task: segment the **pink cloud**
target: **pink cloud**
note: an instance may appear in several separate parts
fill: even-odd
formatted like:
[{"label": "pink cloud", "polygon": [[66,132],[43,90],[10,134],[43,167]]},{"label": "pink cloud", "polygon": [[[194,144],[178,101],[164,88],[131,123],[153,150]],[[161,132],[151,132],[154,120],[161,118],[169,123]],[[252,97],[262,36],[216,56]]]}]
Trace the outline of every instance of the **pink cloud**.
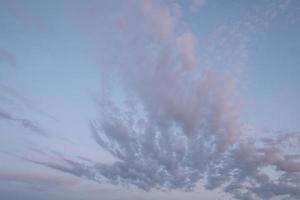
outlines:
[{"label": "pink cloud", "polygon": [[196,38],[193,33],[189,32],[186,32],[177,38],[178,46],[181,60],[184,67],[191,67],[195,66],[197,62],[197,58],[196,54],[195,49]]},{"label": "pink cloud", "polygon": [[173,36],[174,32],[174,28],[175,18],[171,15],[169,11],[156,3],[154,2],[156,1],[144,0],[142,4],[141,11],[144,16],[146,16],[153,28],[153,31],[157,33],[160,37],[162,39],[167,39]]}]

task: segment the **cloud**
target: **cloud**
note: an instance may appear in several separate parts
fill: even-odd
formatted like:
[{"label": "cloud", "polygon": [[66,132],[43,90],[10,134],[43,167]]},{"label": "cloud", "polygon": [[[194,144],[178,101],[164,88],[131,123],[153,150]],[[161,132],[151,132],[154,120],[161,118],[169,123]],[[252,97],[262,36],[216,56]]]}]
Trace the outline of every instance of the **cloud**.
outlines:
[{"label": "cloud", "polygon": [[178,34],[176,29],[177,29],[178,24],[182,23],[180,19],[180,15],[181,9],[179,5],[175,3],[170,7],[175,9],[168,9],[168,7],[159,3],[159,1],[152,1],[146,0],[141,2],[141,14],[143,18],[147,25],[146,30],[152,32],[151,37],[158,38],[163,42],[168,43],[177,43],[178,54],[178,56],[182,63],[183,67],[194,67],[197,63],[197,59],[195,46],[197,41],[196,37],[191,30],[184,30],[182,34]]},{"label": "cloud", "polygon": [[152,30],[162,39],[167,39],[171,37],[173,37],[175,25],[176,21],[175,17],[171,16],[171,13],[167,9],[160,6],[158,2],[159,1],[143,0],[141,4],[141,11],[143,16],[144,14],[146,21],[148,21],[149,22],[153,29]]},{"label": "cloud", "polygon": [[36,123],[31,120],[23,118],[15,117],[10,114],[10,113],[0,110],[0,119],[5,120],[7,120],[16,123],[16,124],[32,131],[33,132],[43,136],[47,136],[48,135],[47,131],[46,131],[39,127]]},{"label": "cloud", "polygon": [[[178,35],[175,30],[165,43],[153,39],[150,44],[157,49],[157,55],[148,49],[149,38],[157,38],[151,34],[160,34],[156,32],[137,38],[141,44],[133,55],[124,54],[136,62],[115,69],[117,78],[120,84],[116,86],[118,91],[122,91],[122,98],[116,101],[113,92],[102,96],[99,104],[100,110],[99,120],[93,120],[90,126],[94,140],[102,147],[112,154],[118,161],[113,164],[98,164],[94,166],[90,166],[95,175],[100,176],[117,184],[127,184],[134,185],[145,190],[166,188],[173,189],[192,189],[201,179],[208,189],[222,188],[233,195],[238,199],[258,199],[265,196],[260,189],[266,184],[274,190],[268,196],[277,196],[285,193],[291,197],[297,197],[297,181],[283,181],[284,177],[298,172],[298,162],[294,157],[290,157],[291,152],[299,154],[299,150],[286,150],[289,145],[282,144],[298,137],[299,133],[284,138],[280,136],[289,134],[285,133],[273,140],[284,142],[280,144],[263,143],[263,147],[259,146],[262,142],[260,138],[248,139],[244,136],[240,115],[240,100],[236,90],[236,77],[229,76],[213,69],[202,70],[200,75],[181,67],[194,62],[195,35],[187,30]],[[273,180],[271,176],[263,171],[263,167],[275,167],[275,173],[279,176],[278,180]],[[286,187],[280,192],[275,192],[280,185]],[[243,41],[236,50],[246,48]],[[247,42],[247,37],[241,34],[241,40]],[[178,22],[176,18],[174,25],[175,29]],[[153,26],[149,25],[149,31]],[[136,31],[136,35],[142,35]],[[252,27],[247,25],[248,30]]]},{"label": "cloud", "polygon": [[[299,145],[299,132],[283,133],[271,138],[261,138],[259,132],[256,138],[249,138],[245,136],[241,120],[240,99],[236,91],[237,77],[233,77],[213,69],[198,69],[196,66],[188,71],[184,66],[196,65],[195,46],[196,36],[189,30],[184,30],[179,34],[176,30],[179,20],[157,1],[142,1],[142,13],[132,11],[133,22],[128,21],[126,28],[120,35],[121,40],[125,45],[114,53],[120,57],[121,62],[103,69],[102,85],[103,91],[102,95],[97,102],[99,106],[99,118],[91,121],[89,126],[93,140],[100,146],[115,157],[117,161],[112,164],[98,163],[76,158],[60,159],[60,163],[44,162],[33,160],[28,161],[59,171],[99,182],[106,181],[116,184],[132,185],[147,191],[153,189],[194,189],[197,183],[202,182],[207,189],[221,188],[232,195],[237,199],[265,199],[280,195],[287,195],[295,198],[299,198],[299,149],[295,148]],[[142,29],[127,30],[137,24],[143,25]],[[263,168],[271,168],[276,176],[268,174]],[[236,51],[245,49],[245,44],[238,44]],[[246,42],[248,37],[242,35],[239,39]],[[128,34],[134,42],[127,40]],[[106,74],[112,75],[107,79]],[[239,34],[233,29],[234,34]]]},{"label": "cloud", "polygon": [[[0,90],[1,88],[0,97],[0,120],[4,120],[12,122],[17,125],[29,130],[37,134],[44,136],[48,135],[47,131],[41,128],[38,124],[38,123],[24,116],[24,114],[20,114],[23,108],[29,109],[30,111],[34,111],[40,113],[44,113],[38,109],[34,106],[33,107],[32,102],[14,90],[4,85],[0,84]],[[18,117],[21,115],[23,117]],[[14,108],[19,108],[17,109]]]},{"label": "cloud", "polygon": [[192,67],[196,65],[197,61],[197,59],[195,49],[195,37],[192,33],[188,32],[187,32],[182,35],[178,37],[178,44],[182,62],[183,62],[183,66],[188,67]]},{"label": "cloud", "polygon": [[[237,148],[231,151],[230,159],[226,161],[226,165],[224,165],[221,172],[223,172],[217,176],[224,179],[223,183],[225,185],[225,191],[232,193],[236,199],[243,199],[246,197],[249,199],[269,199],[269,198],[281,195],[286,195],[292,198],[299,198],[300,194],[299,183],[299,169],[293,168],[284,168],[280,167],[282,163],[293,166],[299,164],[299,150],[292,150],[291,147],[299,146],[299,141],[300,133],[292,133],[285,132],[284,134],[277,136],[273,136],[273,140],[272,143],[263,143],[262,140],[258,139],[254,142],[250,140],[239,143]],[[286,159],[291,157],[291,160]],[[278,188],[282,188],[279,191]]]},{"label": "cloud", "polygon": [[0,175],[0,181],[11,182],[16,182],[23,183],[31,185],[46,187],[48,188],[51,187],[68,186],[72,185],[76,183],[76,179],[72,178],[65,178],[52,176],[44,174],[40,174],[34,173],[35,174],[30,173],[14,172],[1,172]]},{"label": "cloud", "polygon": [[59,121],[56,118],[44,111],[37,107],[36,102],[32,102],[32,101],[21,94],[17,91],[12,88],[2,84],[0,84],[1,93],[0,94],[0,103],[7,104],[13,106],[25,107],[27,109],[33,112],[37,113],[42,116],[55,121]]},{"label": "cloud", "polygon": [[255,4],[246,9],[244,14],[237,19],[226,22],[218,26],[208,38],[209,43],[207,51],[205,57],[209,58],[206,62],[207,65],[221,67],[225,69],[232,68],[242,68],[246,66],[248,62],[250,53],[249,50],[254,40],[255,39],[259,38],[263,35],[265,35],[268,28],[272,23],[275,18],[281,15],[287,15],[287,8],[291,7],[291,1],[280,0],[278,1],[267,1],[262,4]]}]

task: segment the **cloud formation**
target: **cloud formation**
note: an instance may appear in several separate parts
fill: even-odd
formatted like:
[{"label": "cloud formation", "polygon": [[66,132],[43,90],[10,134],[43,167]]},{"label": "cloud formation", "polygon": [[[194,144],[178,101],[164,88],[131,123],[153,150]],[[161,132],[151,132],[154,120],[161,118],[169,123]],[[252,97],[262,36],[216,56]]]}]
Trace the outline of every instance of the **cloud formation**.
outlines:
[{"label": "cloud formation", "polygon": [[9,121],[14,122],[18,125],[30,130],[33,132],[43,136],[46,136],[47,134],[47,132],[41,128],[34,122],[28,119],[16,117],[14,117],[10,114],[4,111],[4,112],[0,110],[0,119],[4,120],[8,120]]},{"label": "cloud formation", "polygon": [[[112,165],[100,164],[92,168],[99,174],[112,182],[130,184],[146,190],[154,188],[166,188],[173,189],[180,188],[191,189],[202,179],[205,183],[205,188],[212,189],[221,187],[238,199],[251,199],[268,198],[280,195],[288,195],[292,197],[299,197],[299,150],[287,150],[287,143],[292,140],[298,144],[299,133],[290,134],[290,138],[279,136],[271,142],[266,142],[261,146],[262,141],[245,139],[240,118],[240,101],[236,91],[235,78],[220,73],[212,69],[204,70],[199,74],[189,72],[178,63],[188,66],[196,63],[194,56],[195,37],[188,29],[184,34],[178,35],[175,30],[172,34],[177,42],[166,45],[152,41],[153,46],[157,45],[159,53],[154,55],[145,46],[139,47],[138,53],[134,54],[133,60],[143,58],[141,62],[117,69],[125,103],[121,105],[115,101],[112,93],[107,95],[100,104],[101,118],[90,124],[93,137],[98,144],[119,160]],[[274,173],[279,175],[278,179],[274,180],[262,169],[274,166]],[[174,19],[169,31],[176,29],[178,19]],[[144,38],[139,38],[139,42],[143,43]],[[289,180],[292,175],[296,180]],[[150,35],[150,39],[157,36]],[[151,24],[148,30],[152,30]],[[152,55],[148,57],[144,55]]]},{"label": "cloud formation", "polygon": [[153,29],[152,30],[162,39],[167,39],[171,37],[173,37],[174,31],[175,30],[174,23],[176,23],[176,20],[167,9],[160,6],[158,2],[159,1],[157,1],[146,0],[141,2],[141,15],[143,15],[144,16],[146,21],[151,25]]},{"label": "cloud formation", "polygon": [[[35,121],[28,118],[20,114],[24,106],[27,109],[33,110],[37,110],[28,99],[21,95],[17,92],[10,88],[4,85],[0,84],[0,90],[1,88],[0,97],[0,120],[5,120],[11,122],[16,125],[22,127],[31,131],[36,134],[44,136],[48,135],[47,131],[41,128]],[[38,110],[40,113],[41,111]]]},{"label": "cloud formation", "polygon": [[[106,72],[102,77],[103,94],[98,100],[100,119],[91,120],[90,127],[92,137],[99,145],[110,153],[118,160],[112,164],[87,162],[82,160],[60,158],[61,163],[55,163],[30,160],[28,161],[80,177],[85,177],[98,182],[107,181],[116,184],[133,185],[144,190],[159,189],[193,189],[201,179],[207,189],[221,188],[232,195],[237,199],[268,199],[275,196],[286,195],[290,198],[300,198],[299,142],[300,136],[299,132],[285,133],[270,137],[258,137],[248,138],[244,135],[240,115],[240,100],[236,90],[236,78],[212,69],[185,68],[196,65],[195,43],[197,39],[190,30],[177,30],[180,19],[172,14],[165,6],[156,1],[142,1],[139,12],[133,14],[137,15],[133,22],[128,22],[127,27],[121,35],[123,41],[129,34],[131,41],[124,41],[125,50],[121,48],[117,53],[125,63],[105,68]],[[135,24],[142,24],[143,28],[126,31]],[[244,49],[244,45],[238,45],[237,51]],[[104,76],[108,74],[113,74],[113,78]],[[247,36],[240,39],[246,42]]]},{"label": "cloud formation", "polygon": [[195,36],[190,32],[188,32],[178,37],[178,44],[182,62],[184,67],[185,66],[188,67],[192,67],[196,65],[197,61],[195,50]]}]

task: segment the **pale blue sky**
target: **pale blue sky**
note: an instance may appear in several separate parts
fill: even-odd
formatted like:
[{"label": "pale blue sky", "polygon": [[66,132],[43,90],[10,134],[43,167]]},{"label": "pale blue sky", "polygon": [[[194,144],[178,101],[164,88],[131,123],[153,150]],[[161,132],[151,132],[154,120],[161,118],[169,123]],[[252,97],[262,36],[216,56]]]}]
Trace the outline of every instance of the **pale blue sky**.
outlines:
[{"label": "pale blue sky", "polygon": [[[241,146],[240,139],[250,135],[253,140],[264,136],[276,140],[279,131],[284,136],[287,131],[294,131],[299,138],[300,122],[300,56],[300,2],[296,0],[233,1],[193,0],[138,1],[134,0],[81,0],[70,1],[30,0],[0,0],[0,199],[15,200],[22,194],[22,199],[106,199],[110,200],[125,199],[242,199],[247,197],[238,195],[236,190],[222,191],[228,182],[211,190],[200,176],[211,178],[210,172],[199,163],[205,162],[210,151],[200,146],[208,143],[225,152]],[[155,149],[142,153],[131,149],[134,143],[122,135],[144,129],[142,124],[129,126],[123,118],[126,127],[110,127],[111,123],[119,124],[118,117],[124,116],[135,118],[146,118],[145,122],[164,132],[173,123],[172,131],[183,131],[184,141],[190,141],[189,135],[203,130],[198,125],[210,120],[214,121],[203,131],[213,132],[195,151],[184,151],[187,157],[183,160],[165,159],[178,152],[173,146],[179,138],[161,138],[167,147],[158,150],[169,156],[160,158],[154,157]],[[140,169],[147,161],[130,165],[131,158],[112,153],[119,147],[111,146],[115,142],[140,160],[155,159],[157,166]],[[283,197],[274,193],[274,182],[269,181],[265,188],[252,189],[251,198],[279,199]],[[163,177],[159,181],[155,176],[146,180],[147,173],[158,173],[166,163],[173,163],[175,172],[166,167],[165,172],[174,175],[175,179]],[[292,174],[277,161],[262,161],[254,167],[275,167],[278,173]],[[257,180],[254,174],[241,167],[244,160],[236,159],[241,151],[235,154],[236,164],[223,165],[225,171],[232,167]],[[103,126],[103,130],[96,133],[110,132],[101,143],[91,131],[91,125],[94,121]],[[122,109],[131,111],[131,104],[143,107],[146,116],[125,114]],[[300,196],[300,190],[292,192],[282,185],[285,195],[295,199]],[[295,166],[294,175],[300,177],[300,160],[291,160]],[[63,167],[66,160],[79,164],[69,171]],[[184,179],[182,173],[191,174],[193,170],[199,174],[199,178]],[[225,136],[216,131],[216,126],[225,127]],[[197,184],[193,191],[183,192],[190,184]],[[299,148],[286,151],[294,155],[300,155]],[[127,165],[123,168],[114,165],[116,159]],[[266,144],[266,148],[282,148],[279,143],[272,143],[271,147]],[[140,170],[130,175],[126,167]],[[222,159],[218,151],[209,156]],[[255,157],[259,147],[255,147],[250,157]],[[130,104],[122,104],[123,94]],[[206,110],[215,114],[203,114],[198,110]],[[138,139],[154,140],[145,136]],[[234,90],[229,86],[234,80]],[[170,192],[158,191],[171,188]],[[273,171],[269,169],[271,181]],[[106,103],[111,99],[114,103]],[[107,166],[112,167],[105,172]],[[192,155],[199,154],[199,158]]]}]

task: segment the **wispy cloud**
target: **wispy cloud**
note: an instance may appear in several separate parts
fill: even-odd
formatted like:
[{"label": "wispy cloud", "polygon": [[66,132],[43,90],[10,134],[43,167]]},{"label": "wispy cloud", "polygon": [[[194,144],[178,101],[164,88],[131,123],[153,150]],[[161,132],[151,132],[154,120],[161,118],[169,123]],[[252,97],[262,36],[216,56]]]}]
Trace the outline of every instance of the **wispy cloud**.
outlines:
[{"label": "wispy cloud", "polygon": [[208,51],[204,54],[207,58],[205,65],[221,67],[226,68],[238,68],[245,67],[248,63],[250,55],[250,49],[254,39],[258,39],[265,35],[269,27],[273,20],[277,17],[281,15],[288,15],[287,9],[292,6],[292,1],[285,0],[277,1],[267,1],[262,4],[256,4],[248,9],[241,18],[235,19],[231,21],[226,22],[220,25],[214,30],[209,39]]},{"label": "wispy cloud", "polygon": [[1,88],[0,97],[0,120],[6,120],[12,122],[14,124],[22,127],[40,135],[46,136],[49,135],[48,131],[47,131],[41,127],[40,126],[36,121],[27,116],[24,113],[20,112],[24,110],[28,113],[33,114],[31,113],[36,113],[40,115],[41,116],[49,118],[56,121],[56,119],[47,113],[38,108],[29,99],[22,95],[18,92],[11,88],[6,86],[7,85],[0,84],[0,90]]},{"label": "wispy cloud", "polygon": [[71,185],[75,183],[77,181],[70,179],[63,179],[60,177],[56,177],[48,175],[42,174],[31,173],[11,172],[1,172],[0,175],[0,181],[13,182],[21,182],[26,184],[30,184],[42,186],[43,185],[49,187],[49,186],[54,187],[58,187],[62,185]]},{"label": "wispy cloud", "polygon": [[196,38],[191,32],[187,32],[182,35],[178,37],[178,45],[183,66],[188,67],[192,67],[196,65],[197,64],[196,49],[195,50],[196,42]]},{"label": "wispy cloud", "polygon": [[48,135],[47,131],[44,130],[37,125],[37,123],[36,123],[31,120],[23,118],[13,116],[13,115],[5,111],[0,110],[0,119],[5,120],[7,120],[27,129],[31,130],[33,132],[43,136],[47,136]]}]

